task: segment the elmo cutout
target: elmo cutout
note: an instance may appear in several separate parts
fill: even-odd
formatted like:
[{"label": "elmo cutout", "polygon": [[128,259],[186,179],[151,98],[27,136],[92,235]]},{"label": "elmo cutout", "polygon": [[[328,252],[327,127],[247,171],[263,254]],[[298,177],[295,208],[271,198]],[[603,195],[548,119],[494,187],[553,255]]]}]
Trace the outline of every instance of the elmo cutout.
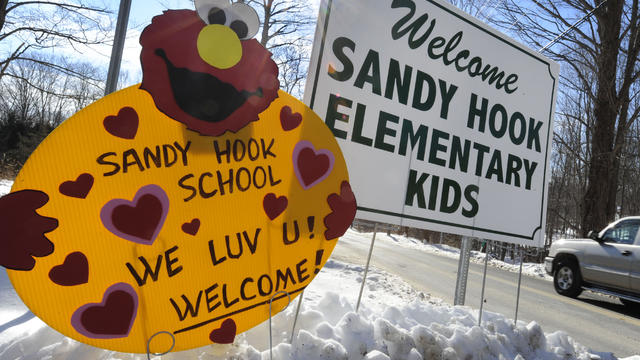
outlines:
[{"label": "elmo cutout", "polygon": [[259,26],[256,13],[245,4],[219,0],[196,0],[196,11],[170,10],[156,17],[141,35],[143,83],[115,92],[90,105],[61,124],[37,147],[16,178],[11,193],[0,199],[0,259],[17,293],[34,314],[64,335],[94,346],[124,352],[160,354],[208,345],[233,343],[237,335],[265,321],[304,291],[329,258],[338,238],[348,229],[357,211],[356,200],[349,183],[346,163],[331,131],[311,109],[279,88],[278,71],[270,53],[253,38]]},{"label": "elmo cutout", "polygon": [[[250,122],[258,120],[258,114],[265,110],[276,97],[279,86],[277,65],[271,58],[271,53],[254,39],[241,40],[240,36],[247,36],[247,24],[241,19],[234,21],[236,25],[231,28],[224,25],[225,20],[240,12],[237,8],[248,7],[244,4],[221,8],[214,4],[201,11],[209,15],[206,20],[219,23],[205,23],[194,10],[168,10],[162,15],[154,17],[151,24],[143,32],[139,40],[142,46],[141,61],[144,75],[141,88],[151,93],[157,108],[170,117],[185,124],[188,128],[204,135],[217,136],[227,131],[236,132]],[[220,48],[215,45],[227,47],[226,54],[220,55]]]}]

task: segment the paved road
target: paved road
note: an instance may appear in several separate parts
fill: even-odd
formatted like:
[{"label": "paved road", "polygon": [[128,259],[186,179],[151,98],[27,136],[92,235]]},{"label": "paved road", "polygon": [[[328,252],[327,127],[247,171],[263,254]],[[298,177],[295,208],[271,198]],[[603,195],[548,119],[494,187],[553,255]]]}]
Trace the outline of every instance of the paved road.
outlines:
[{"label": "paved road", "polygon": [[[547,334],[562,329],[580,343],[597,352],[612,352],[618,357],[624,357],[640,354],[640,311],[632,311],[622,305],[615,299],[591,293],[585,293],[577,299],[572,299],[555,294],[552,282],[523,275],[522,280],[518,321],[536,321]],[[371,264],[379,268],[403,278],[416,289],[440,298],[453,305],[458,260],[426,253],[378,241],[374,249]],[[512,319],[515,315],[518,274],[489,266],[487,273],[484,310],[505,314]],[[339,241],[332,255],[333,259],[364,265],[370,243],[361,243],[351,240]],[[478,309],[480,305],[483,265],[471,263],[465,305]]]}]

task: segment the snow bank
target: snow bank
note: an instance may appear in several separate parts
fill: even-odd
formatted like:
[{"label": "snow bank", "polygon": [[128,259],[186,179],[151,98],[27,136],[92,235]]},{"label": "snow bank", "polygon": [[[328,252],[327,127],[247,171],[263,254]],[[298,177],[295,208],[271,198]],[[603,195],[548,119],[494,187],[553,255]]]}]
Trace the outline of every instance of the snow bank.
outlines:
[{"label": "snow bank", "polygon": [[[477,310],[462,306],[451,306],[413,289],[399,278],[376,269],[371,269],[359,313],[354,311],[363,271],[362,267],[330,260],[304,294],[303,305],[296,325],[294,340],[290,344],[291,332],[298,298],[283,312],[273,318],[273,359],[287,360],[300,359],[310,360],[395,359],[543,359],[616,359],[612,356],[596,356],[562,332],[545,335],[542,328],[534,322],[514,325],[513,321],[495,313],[485,312],[483,327],[477,327]],[[32,315],[18,300],[11,305],[3,301],[0,310],[0,360],[78,359],[121,360],[145,359],[146,355],[120,353],[98,349],[72,340],[54,331]],[[207,360],[224,359],[263,360],[270,359],[268,321],[237,337],[233,345],[216,345],[165,355],[161,359],[182,359]],[[0,285],[5,296],[8,290],[17,299],[3,270]]]}]

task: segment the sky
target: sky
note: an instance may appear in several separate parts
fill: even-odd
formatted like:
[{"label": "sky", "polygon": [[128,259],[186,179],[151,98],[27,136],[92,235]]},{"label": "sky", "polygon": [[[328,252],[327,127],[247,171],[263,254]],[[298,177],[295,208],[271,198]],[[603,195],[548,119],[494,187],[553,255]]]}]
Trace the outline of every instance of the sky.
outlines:
[{"label": "sky", "polygon": [[[136,0],[131,2],[131,7],[121,65],[121,72],[124,76],[118,85],[118,89],[139,83],[142,77],[139,55],[141,48],[139,44],[139,38],[141,33],[155,15],[160,15],[165,9],[194,9],[193,0]],[[74,50],[70,47],[56,48],[52,54],[88,62],[101,68],[106,72],[108,68],[112,47],[108,45],[102,45],[88,47],[76,46]],[[113,35],[115,35],[115,26],[120,0],[96,0],[95,4],[106,7],[112,11],[113,27]],[[310,0],[313,12],[317,13],[321,0]],[[10,48],[16,45],[12,42]]]}]

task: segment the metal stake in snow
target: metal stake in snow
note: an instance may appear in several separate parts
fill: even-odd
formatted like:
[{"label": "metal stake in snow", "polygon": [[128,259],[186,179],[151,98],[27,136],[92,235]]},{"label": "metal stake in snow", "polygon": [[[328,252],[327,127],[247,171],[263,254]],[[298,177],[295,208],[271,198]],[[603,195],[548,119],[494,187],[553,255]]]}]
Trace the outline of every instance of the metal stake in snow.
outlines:
[{"label": "metal stake in snow", "polygon": [[454,298],[454,305],[464,305],[465,299],[466,290],[469,267],[470,260],[471,244],[471,238],[467,237],[463,237],[461,247],[459,259],[457,276],[456,287]]},{"label": "metal stake in snow", "polygon": [[293,343],[295,332],[295,328],[303,299],[304,294],[304,290],[300,293],[299,300],[296,311],[292,328],[291,333],[291,337],[290,344],[294,344]]},{"label": "metal stake in snow", "polygon": [[[272,360],[273,358],[273,353],[272,348],[273,350],[272,339],[272,305],[273,301],[282,298],[286,295],[288,299],[288,302],[284,309],[290,304],[291,298],[290,294],[286,291],[282,290],[277,292],[270,298],[269,303],[269,339],[270,355],[270,359]],[[279,294],[283,294],[283,296],[277,297]]]},{"label": "metal stake in snow", "polygon": [[356,309],[356,313],[358,312],[362,294],[365,283],[370,263],[372,253],[374,245],[377,232],[378,223],[374,223],[374,230],[370,247],[366,264],[365,271],[363,277],[359,294],[357,301]]},{"label": "metal stake in snow", "polygon": [[484,296],[486,281],[487,267],[488,263],[489,249],[489,243],[490,242],[486,241],[484,242],[485,246],[485,261],[484,265],[483,278],[481,294],[481,298],[478,321],[478,326],[481,326],[482,314],[483,312]]},{"label": "metal stake in snow", "polygon": [[518,281],[517,294],[516,305],[515,314],[514,325],[517,325],[518,312],[519,308],[520,291],[521,287],[522,271],[523,268],[524,254],[523,250],[521,246],[519,246],[520,252],[520,265]]}]

